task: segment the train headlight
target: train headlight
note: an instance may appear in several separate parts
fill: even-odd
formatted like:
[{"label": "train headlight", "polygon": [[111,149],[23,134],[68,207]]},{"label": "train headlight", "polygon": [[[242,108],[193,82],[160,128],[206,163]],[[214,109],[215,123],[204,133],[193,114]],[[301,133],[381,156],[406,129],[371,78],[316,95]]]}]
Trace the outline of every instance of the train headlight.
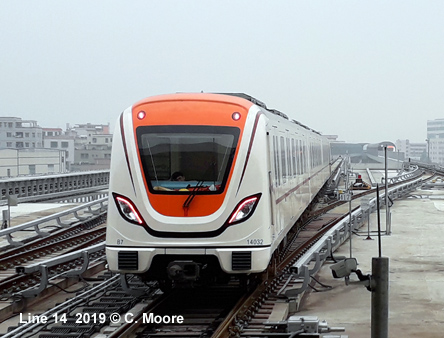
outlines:
[{"label": "train headlight", "polygon": [[137,116],[139,120],[143,120],[145,118],[146,114],[144,111],[139,111],[137,115]]},{"label": "train headlight", "polygon": [[232,115],[232,119],[235,121],[236,121],[240,120],[241,116],[242,115],[238,112],[234,112]]},{"label": "train headlight", "polygon": [[238,204],[229,218],[228,225],[232,225],[246,220],[250,217],[251,217],[258,203],[261,196],[261,194],[257,194],[252,196],[248,197],[243,200]]},{"label": "train headlight", "polygon": [[119,212],[123,218],[132,223],[140,225],[146,224],[145,223],[143,219],[137,209],[131,201],[127,198],[123,196],[113,193],[113,196]]}]

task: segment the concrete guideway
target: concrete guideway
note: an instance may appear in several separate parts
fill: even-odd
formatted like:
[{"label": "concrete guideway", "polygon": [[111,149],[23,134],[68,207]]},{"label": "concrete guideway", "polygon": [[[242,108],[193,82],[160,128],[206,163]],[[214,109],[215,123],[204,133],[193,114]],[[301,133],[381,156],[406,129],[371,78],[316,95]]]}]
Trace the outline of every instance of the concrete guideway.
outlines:
[{"label": "concrete guideway", "polygon": [[[418,190],[409,194],[417,198],[396,199],[391,209],[392,215],[392,235],[382,237],[382,256],[389,257],[389,337],[442,337],[444,329],[444,292],[442,287],[444,280],[443,267],[444,247],[441,242],[444,235],[444,190]],[[333,286],[333,290],[326,293],[309,293],[298,315],[303,316],[316,316],[336,325],[345,327],[349,337],[371,337],[371,294],[359,283],[356,275],[352,273],[348,287],[342,279],[333,279],[328,263],[321,268],[318,276],[321,281]],[[372,240],[366,240],[366,224],[360,230],[360,236],[353,236],[353,256],[357,258],[359,264],[358,268],[365,274],[371,272],[371,257],[378,257],[378,243],[376,235],[372,234]],[[349,257],[349,242],[345,242],[334,254]],[[377,230],[376,212],[371,214],[370,231]],[[385,230],[385,221],[384,212],[381,212],[381,229]]]}]

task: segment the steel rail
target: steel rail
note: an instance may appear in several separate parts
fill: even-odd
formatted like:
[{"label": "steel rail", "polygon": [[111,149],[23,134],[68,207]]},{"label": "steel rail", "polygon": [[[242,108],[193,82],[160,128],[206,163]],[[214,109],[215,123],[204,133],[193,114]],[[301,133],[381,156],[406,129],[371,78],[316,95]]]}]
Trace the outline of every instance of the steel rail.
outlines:
[{"label": "steel rail", "polygon": [[[41,314],[40,317],[51,318],[58,313],[63,313],[73,306],[80,304],[89,298],[105,290],[110,287],[119,283],[119,275],[115,275],[109,279],[90,289],[82,293],[76,297],[68,300]],[[8,332],[1,337],[4,338],[8,338],[19,337],[26,333],[32,332],[35,329],[39,327],[42,323],[37,323],[30,321],[20,326],[13,330]]]},{"label": "steel rail", "polygon": [[37,246],[33,242],[32,248],[27,250],[16,253],[12,252],[8,252],[0,256],[0,270],[5,270],[42,256],[48,255],[58,251],[62,251],[67,248],[72,246],[76,247],[83,246],[81,244],[93,238],[98,238],[96,237],[104,238],[105,234],[106,228],[103,227],[97,228],[76,234],[70,234],[70,236],[55,236],[59,239],[54,240],[49,243]]}]

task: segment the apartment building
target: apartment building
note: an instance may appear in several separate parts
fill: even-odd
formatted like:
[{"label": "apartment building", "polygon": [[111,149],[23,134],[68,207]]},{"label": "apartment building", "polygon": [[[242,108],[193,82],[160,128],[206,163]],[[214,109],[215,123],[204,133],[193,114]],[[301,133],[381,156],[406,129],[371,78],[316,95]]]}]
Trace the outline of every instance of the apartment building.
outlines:
[{"label": "apartment building", "polygon": [[32,175],[56,173],[62,173],[66,172],[66,158],[65,151],[54,149],[46,149],[18,148],[14,149],[10,148],[2,148],[0,151],[0,177],[13,177],[27,175]]},{"label": "apartment building", "polygon": [[110,129],[110,125],[92,124],[89,123],[85,124],[76,124],[73,128],[67,127],[67,135],[75,135],[75,148],[73,165],[71,166],[72,170],[82,170],[105,169],[109,169],[110,165],[111,155],[112,139],[113,135],[109,133]]},{"label": "apartment building", "polygon": [[33,120],[23,120],[17,117],[0,117],[0,148],[34,149],[43,147],[43,137],[42,128]]},{"label": "apartment building", "polygon": [[408,140],[409,139],[403,140],[399,140],[399,139],[395,142],[396,146],[396,147],[399,152],[404,153],[406,159],[410,159],[414,161],[427,161],[427,144],[426,142],[420,143],[413,143]]},{"label": "apartment building", "polygon": [[71,171],[71,166],[74,162],[75,156],[75,137],[73,136],[66,135],[61,128],[43,128],[43,147],[46,149],[65,151],[66,169],[67,171]]},{"label": "apartment building", "polygon": [[437,119],[433,120],[427,120],[427,145],[429,157],[432,162],[440,164],[444,164],[444,119]]}]

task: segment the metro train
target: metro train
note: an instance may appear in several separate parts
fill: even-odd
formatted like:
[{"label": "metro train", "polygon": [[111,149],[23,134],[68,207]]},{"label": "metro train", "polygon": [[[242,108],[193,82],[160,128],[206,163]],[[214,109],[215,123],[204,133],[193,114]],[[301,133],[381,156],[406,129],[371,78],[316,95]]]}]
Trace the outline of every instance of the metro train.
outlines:
[{"label": "metro train", "polygon": [[290,230],[330,176],[330,146],[327,138],[276,110],[268,109],[264,103],[248,95],[240,93],[212,94],[208,93],[156,95],[136,103],[121,114],[115,129],[112,148],[106,243],[106,251],[109,269],[115,272],[141,275],[145,281],[156,280],[164,285],[209,282],[233,276],[253,276],[266,270]]}]

